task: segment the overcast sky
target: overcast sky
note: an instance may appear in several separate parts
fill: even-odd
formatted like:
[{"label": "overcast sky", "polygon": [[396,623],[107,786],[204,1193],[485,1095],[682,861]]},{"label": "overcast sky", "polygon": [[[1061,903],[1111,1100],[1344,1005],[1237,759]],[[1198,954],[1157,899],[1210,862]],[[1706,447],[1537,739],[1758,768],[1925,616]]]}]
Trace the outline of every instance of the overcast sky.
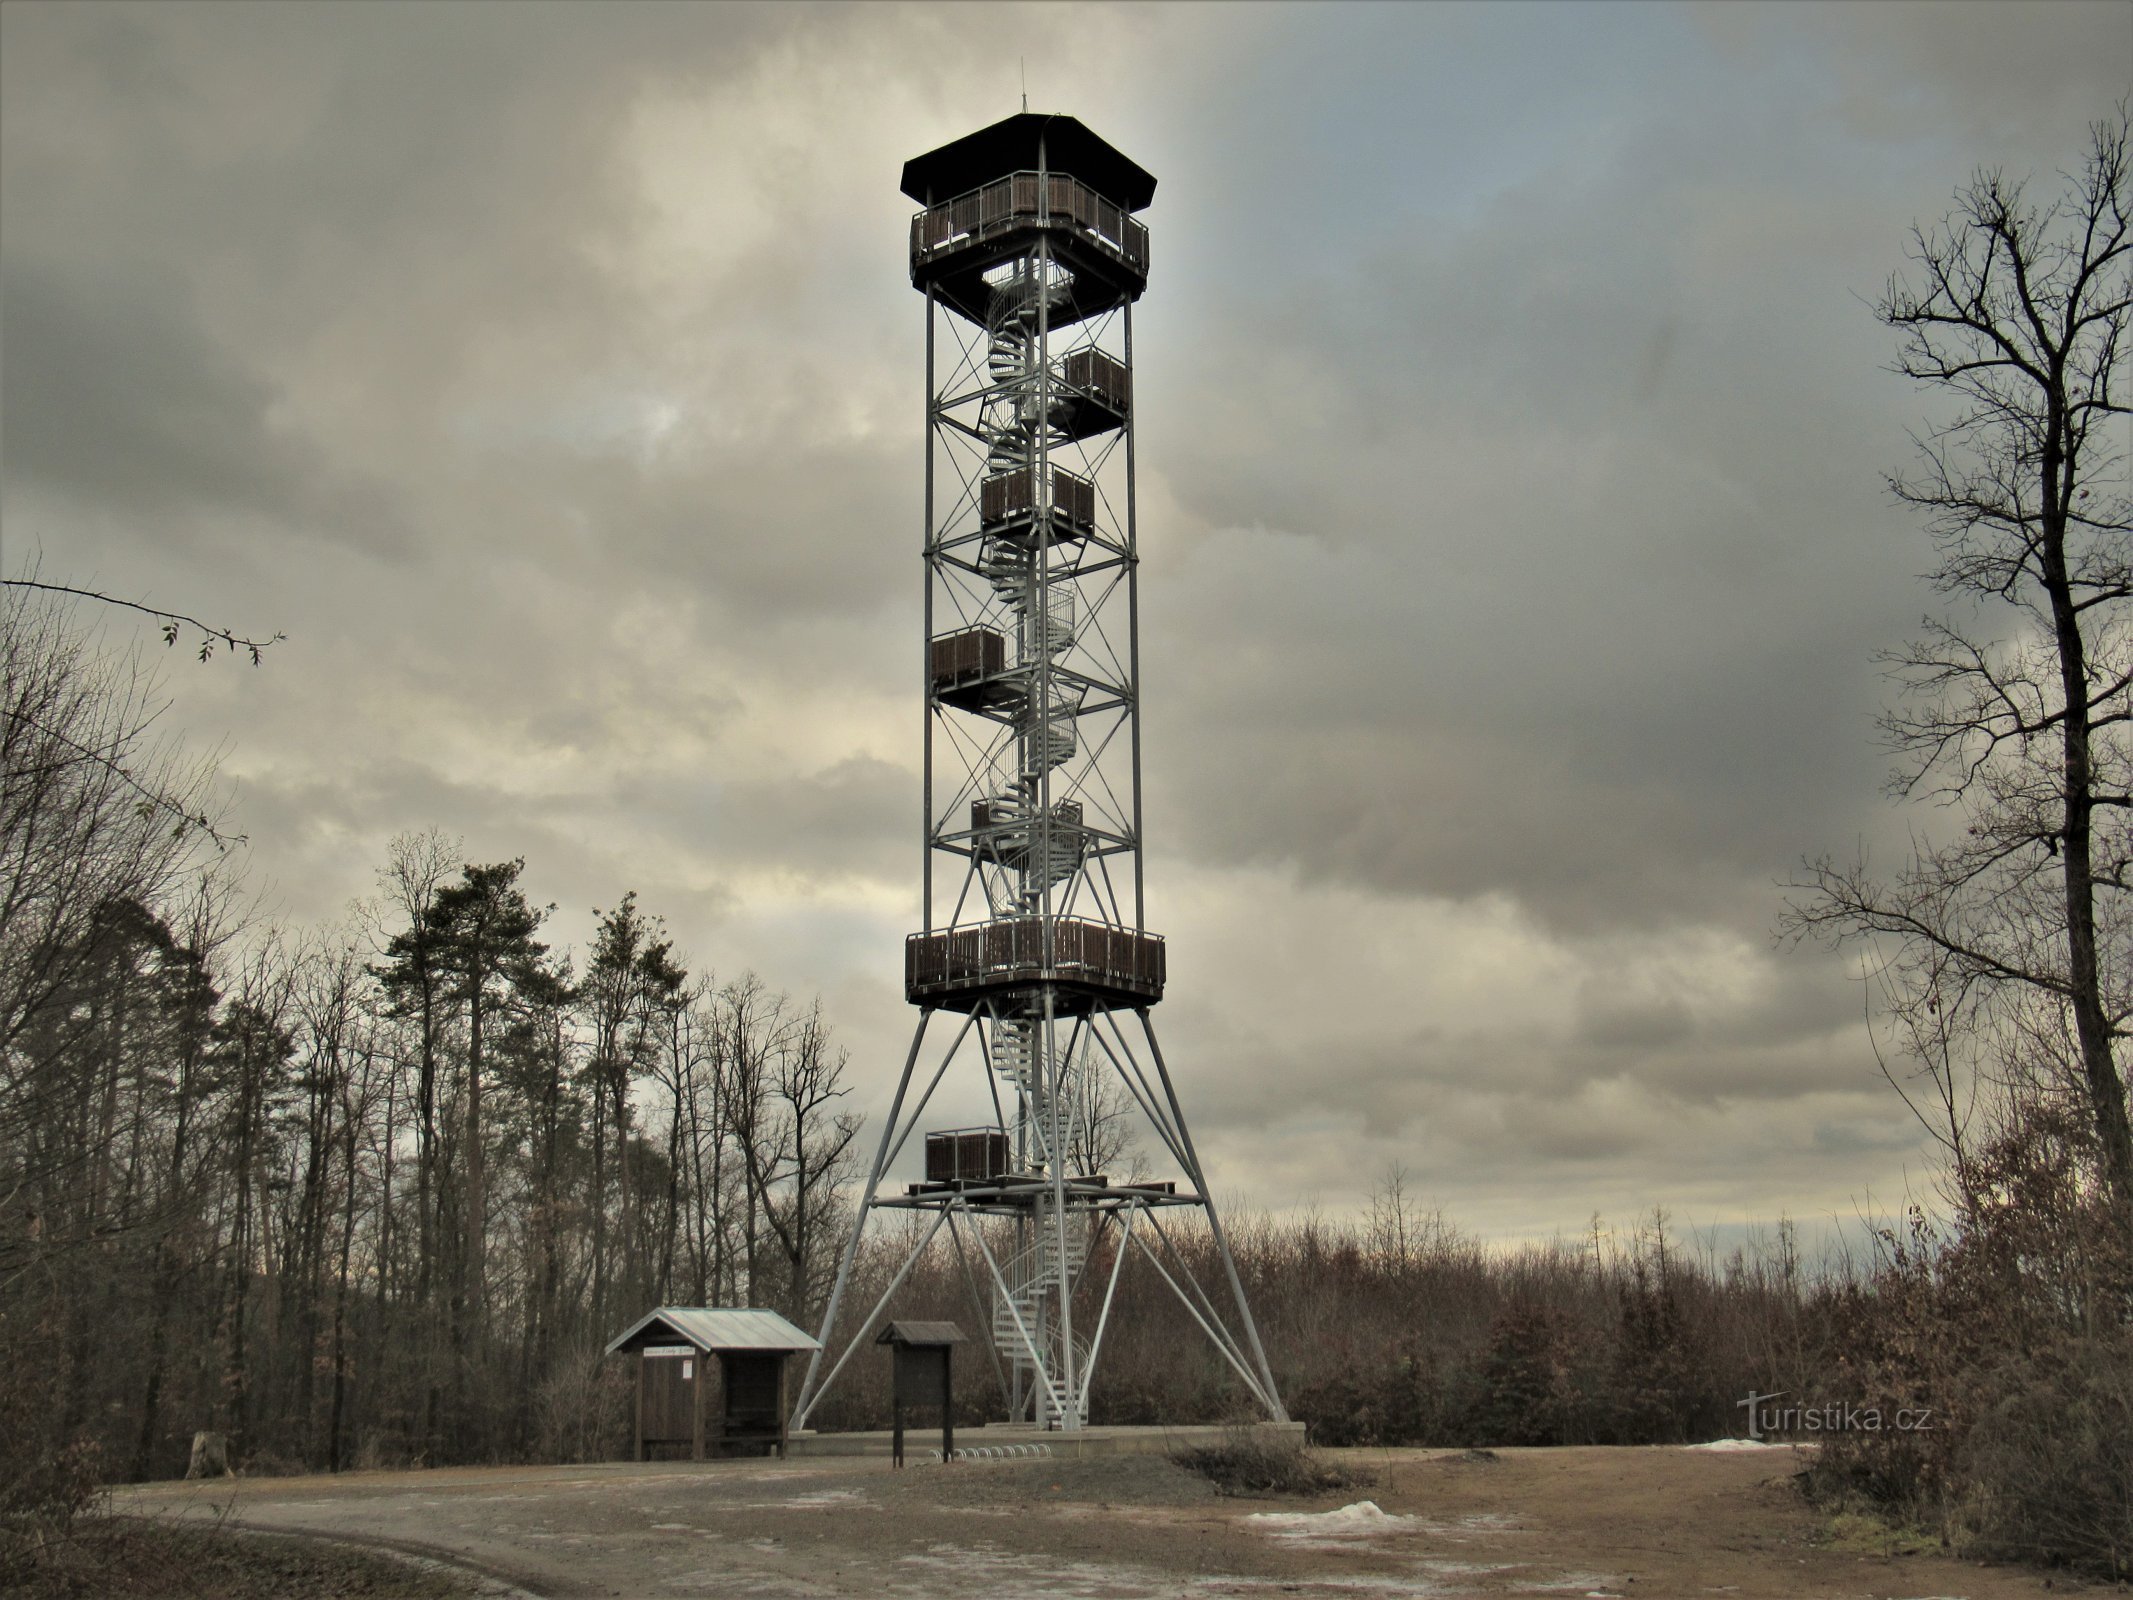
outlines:
[{"label": "overcast sky", "polygon": [[1874,651],[1917,623],[1929,547],[1881,486],[1924,412],[1869,311],[1905,240],[1980,163],[2054,182],[2128,85],[2133,5],[946,6],[9,4],[0,9],[0,515],[5,565],[289,637],[260,668],[169,661],[170,724],[224,755],[256,874],[288,919],[323,922],[366,891],[391,835],[437,826],[480,861],[519,856],[566,944],[632,887],[699,966],[824,996],[865,1111],[881,1112],[909,1037],[899,947],[916,916],[922,303],[908,287],[901,160],[1019,108],[1073,113],[1157,174],[1150,287],[1136,324],[1151,926],[1169,935],[1171,990],[1156,1019],[1217,1189],[1269,1208],[1353,1209],[1390,1161],[1456,1222],[1498,1237],[1544,1234],[1663,1205],[1687,1223],[1850,1217],[1918,1172],[1916,1129],[1875,1072],[1853,967],[1773,941],[1783,881],[1806,854],[1900,845],[1907,818],[1881,798]]}]

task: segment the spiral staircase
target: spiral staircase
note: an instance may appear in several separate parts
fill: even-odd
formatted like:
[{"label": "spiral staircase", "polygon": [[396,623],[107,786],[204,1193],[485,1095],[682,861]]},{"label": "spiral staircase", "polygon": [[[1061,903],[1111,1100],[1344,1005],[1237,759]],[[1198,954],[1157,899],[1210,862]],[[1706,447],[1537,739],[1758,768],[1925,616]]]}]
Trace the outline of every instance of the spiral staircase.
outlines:
[{"label": "spiral staircase", "polygon": [[[1053,669],[1076,643],[1074,592],[1045,582],[1049,548],[1063,534],[1052,498],[1059,480],[1047,471],[1052,451],[1067,441],[1062,413],[1071,403],[1043,380],[1040,316],[1067,296],[1072,279],[1057,269],[1027,259],[993,285],[986,369],[993,387],[981,415],[987,481],[1027,491],[996,496],[1006,513],[987,525],[977,563],[998,602],[1003,634],[1015,641],[1014,689],[1003,708],[1013,720],[1015,757],[1007,784],[984,801],[989,830],[982,849],[1003,872],[991,906],[995,915],[1033,915],[1049,910],[1053,891],[1079,871],[1086,851],[1078,804],[1060,801],[1044,814],[1047,775],[1078,754],[1080,694],[1058,683]],[[1011,1369],[1013,1390],[1033,1404],[1038,1421],[1058,1421],[1067,1410],[1059,1307],[1070,1293],[1088,1249],[1088,1217],[1047,1202],[1034,1206],[1021,1250],[1002,1263],[992,1307],[991,1336]],[[1018,1163],[1027,1171],[1051,1172],[1058,1154],[1052,1147],[1055,1112],[1061,1128],[1072,1125],[1073,1107],[1053,1104],[1055,1086],[1046,1070],[1041,1017],[1000,1015],[991,1024],[991,1065],[1016,1107]],[[1086,1392],[1075,1384],[1078,1419],[1086,1421]],[[1087,1340],[1074,1337],[1076,1360],[1086,1357]]]},{"label": "spiral staircase", "polygon": [[988,832],[981,848],[992,861],[1008,869],[1008,885],[993,901],[994,914],[1033,914],[1047,909],[1051,891],[1076,873],[1086,855],[1078,808],[1055,805],[1048,819],[1041,814],[1046,775],[1076,757],[1080,693],[1059,683],[1052,669],[1076,642],[1074,593],[1046,582],[1047,551],[1059,533],[1047,466],[1051,447],[1064,443],[1066,433],[1056,414],[1068,403],[1042,378],[1039,321],[1044,306],[1065,298],[1071,279],[1026,260],[996,284],[988,327],[987,368],[992,387],[978,425],[986,443],[986,481],[1027,487],[1015,510],[987,525],[976,563],[997,599],[1004,633],[1016,642],[1016,663],[1004,707],[1013,719],[1016,754],[1009,782],[985,801]]}]

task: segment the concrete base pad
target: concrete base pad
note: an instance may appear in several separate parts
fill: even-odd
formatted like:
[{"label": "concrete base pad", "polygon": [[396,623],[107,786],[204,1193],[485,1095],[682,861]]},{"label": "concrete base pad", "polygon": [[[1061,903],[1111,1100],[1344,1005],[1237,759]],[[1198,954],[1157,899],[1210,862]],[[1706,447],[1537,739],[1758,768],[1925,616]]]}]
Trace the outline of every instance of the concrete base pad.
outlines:
[{"label": "concrete base pad", "polygon": [[[1053,1458],[1122,1454],[1169,1454],[1221,1445],[1242,1436],[1270,1442],[1282,1438],[1303,1444],[1305,1425],[1300,1422],[1262,1422],[1219,1425],[1092,1426],[1070,1431],[1041,1429],[1029,1423],[957,1427],[955,1439],[958,1450],[1037,1444],[1047,1445]],[[806,1430],[790,1435],[788,1455],[795,1458],[890,1455],[892,1435],[887,1431],[825,1433]],[[906,1459],[925,1459],[941,1444],[939,1427],[911,1426],[906,1429]]]}]

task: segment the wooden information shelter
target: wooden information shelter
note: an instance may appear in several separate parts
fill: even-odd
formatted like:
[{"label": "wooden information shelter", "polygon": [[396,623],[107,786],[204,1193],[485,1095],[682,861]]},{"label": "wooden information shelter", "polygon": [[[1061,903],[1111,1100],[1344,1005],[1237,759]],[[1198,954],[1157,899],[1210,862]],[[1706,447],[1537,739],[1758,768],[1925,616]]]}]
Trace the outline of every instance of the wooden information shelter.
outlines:
[{"label": "wooden information shelter", "polygon": [[[606,1354],[636,1353],[638,1360],[634,1460],[647,1461],[658,1455],[685,1455],[690,1460],[773,1449],[785,1455],[788,1406],[787,1365],[792,1354],[819,1350],[819,1343],[775,1312],[754,1308],[662,1307],[647,1314],[608,1344]],[[718,1362],[718,1400],[711,1399],[710,1362]]]}]

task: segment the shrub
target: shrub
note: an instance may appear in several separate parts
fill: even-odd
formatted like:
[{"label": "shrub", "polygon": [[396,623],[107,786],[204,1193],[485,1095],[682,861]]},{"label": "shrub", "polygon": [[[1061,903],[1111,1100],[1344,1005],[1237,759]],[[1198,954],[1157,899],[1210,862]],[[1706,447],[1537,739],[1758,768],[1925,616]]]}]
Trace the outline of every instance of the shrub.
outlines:
[{"label": "shrub", "polygon": [[2117,1578],[2133,1574],[2133,1339],[2122,1330],[2116,1337],[2083,1337],[1981,1370],[1969,1386],[1971,1410],[1956,1462],[1954,1515],[1970,1546],[1980,1553],[2072,1566]]},{"label": "shrub", "polygon": [[1945,1232],[1914,1211],[1903,1230],[1883,1233],[1881,1262],[1869,1281],[1846,1294],[1841,1398],[1878,1409],[1886,1419],[1902,1409],[1931,1412],[1931,1427],[1830,1434],[1809,1477],[1810,1492],[1827,1503],[1861,1499],[1898,1518],[1937,1526],[1950,1543],[1970,1553],[2068,1565],[2107,1579],[2133,1575],[2133,1261],[2122,1221],[2080,1174],[2096,1170],[2079,1120],[2035,1112],[1979,1154],[1968,1172],[1966,1213]]},{"label": "shrub", "polygon": [[1233,1495],[1270,1494],[1305,1495],[1366,1485],[1374,1481],[1370,1474],[1328,1461],[1294,1435],[1245,1427],[1230,1430],[1222,1443],[1178,1453],[1172,1458],[1180,1465],[1211,1480],[1221,1493]]},{"label": "shrub", "polygon": [[55,1548],[70,1539],[77,1521],[95,1509],[103,1496],[103,1462],[101,1448],[88,1438],[70,1437],[53,1423],[63,1409],[62,1391],[49,1362],[32,1359],[37,1337],[49,1334],[48,1328],[28,1331],[0,1317],[0,1431],[0,1567],[0,1591],[25,1583]]},{"label": "shrub", "polygon": [[1571,1331],[1562,1315],[1549,1306],[1531,1303],[1513,1307],[1496,1322],[1481,1369],[1483,1394],[1470,1429],[1475,1444],[1550,1445],[1586,1441],[1583,1401],[1571,1372]]}]

